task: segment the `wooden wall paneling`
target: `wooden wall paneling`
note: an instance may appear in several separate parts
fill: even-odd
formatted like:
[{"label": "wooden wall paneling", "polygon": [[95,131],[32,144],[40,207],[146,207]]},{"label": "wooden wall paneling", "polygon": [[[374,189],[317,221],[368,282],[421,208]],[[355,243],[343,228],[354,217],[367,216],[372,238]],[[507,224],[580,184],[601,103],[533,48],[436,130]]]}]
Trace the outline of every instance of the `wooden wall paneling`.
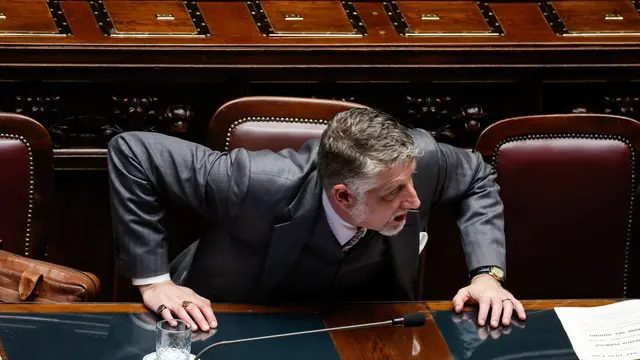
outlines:
[{"label": "wooden wall paneling", "polygon": [[94,273],[101,280],[101,292],[97,300],[106,301],[111,301],[113,282],[113,246],[109,203],[108,180],[106,171],[71,171],[57,170],[55,174],[55,205],[56,229],[48,247],[47,260],[54,263],[64,265]]}]

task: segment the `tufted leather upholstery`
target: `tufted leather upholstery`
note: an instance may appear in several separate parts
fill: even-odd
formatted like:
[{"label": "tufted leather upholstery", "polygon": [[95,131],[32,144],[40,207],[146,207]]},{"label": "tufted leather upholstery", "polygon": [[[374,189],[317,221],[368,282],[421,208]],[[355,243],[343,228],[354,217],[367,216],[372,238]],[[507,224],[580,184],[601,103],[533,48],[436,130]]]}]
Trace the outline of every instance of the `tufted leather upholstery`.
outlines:
[{"label": "tufted leather upholstery", "polygon": [[47,240],[51,234],[52,224],[50,219],[53,190],[53,159],[52,142],[46,129],[33,119],[18,114],[0,113],[0,236],[4,251],[0,251],[0,302],[39,302],[43,301],[70,302],[93,301],[100,289],[100,280],[93,274],[43,261],[46,250]]},{"label": "tufted leather upholstery", "polygon": [[40,258],[44,255],[46,243],[45,239],[49,219],[53,177],[53,164],[52,145],[47,131],[37,122],[27,117],[16,114],[0,113],[0,237],[3,241],[3,249],[9,252],[28,257]]},{"label": "tufted leather upholstery", "polygon": [[0,135],[0,175],[0,198],[0,217],[4,225],[0,226],[0,238],[5,239],[4,248],[12,252],[25,253],[25,237],[27,226],[27,220],[29,200],[31,196],[29,162],[29,151],[23,142],[18,139],[10,138]]},{"label": "tufted leather upholstery", "polygon": [[319,138],[325,128],[325,124],[339,112],[358,107],[365,107],[364,105],[342,101],[318,99],[287,97],[245,97],[224,104],[214,115],[210,123],[208,135],[208,146],[220,150],[229,150],[240,147],[252,150],[268,149],[278,151],[287,148],[297,149],[306,141],[311,138]]},{"label": "tufted leather upholstery", "polygon": [[629,296],[629,270],[633,245],[632,216],[636,190],[635,175],[635,148],[640,146],[640,123],[623,116],[581,115],[530,116],[503,120],[487,128],[480,136],[476,150],[491,158],[497,173],[505,208],[505,228],[507,243],[507,286],[518,298],[617,298]]}]

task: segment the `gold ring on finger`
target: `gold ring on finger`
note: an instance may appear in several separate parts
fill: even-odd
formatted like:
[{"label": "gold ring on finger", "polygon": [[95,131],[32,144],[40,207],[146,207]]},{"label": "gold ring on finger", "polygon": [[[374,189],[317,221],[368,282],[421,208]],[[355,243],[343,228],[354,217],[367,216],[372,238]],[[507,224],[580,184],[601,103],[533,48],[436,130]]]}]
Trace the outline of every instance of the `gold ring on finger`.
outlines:
[{"label": "gold ring on finger", "polygon": [[186,300],[182,302],[182,307],[186,309],[188,306],[192,304],[192,303],[193,302],[189,301]]}]

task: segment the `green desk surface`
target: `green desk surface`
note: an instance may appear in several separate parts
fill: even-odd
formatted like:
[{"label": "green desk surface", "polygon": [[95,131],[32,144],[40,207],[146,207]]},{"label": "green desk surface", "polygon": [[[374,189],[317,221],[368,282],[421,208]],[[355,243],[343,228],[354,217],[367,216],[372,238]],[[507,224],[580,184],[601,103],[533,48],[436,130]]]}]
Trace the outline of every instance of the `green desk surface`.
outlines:
[{"label": "green desk surface", "polygon": [[[0,313],[0,339],[9,360],[140,360],[147,354],[155,351],[155,343],[156,335],[155,324],[158,319],[146,313]],[[329,334],[322,333],[237,344],[225,345],[210,350],[203,356],[203,360],[216,359],[231,359],[235,360],[250,359],[306,359],[339,360],[340,356]],[[220,325],[218,330],[209,334],[207,338],[193,337],[192,354],[196,354],[206,346],[218,341],[282,333],[317,329],[325,327],[320,314],[302,314],[216,313]]]},{"label": "green desk surface", "polygon": [[505,360],[509,359],[528,360],[577,360],[575,353],[558,317],[553,309],[527,310],[527,321],[520,321],[514,316],[512,326],[493,329],[488,326],[481,327],[477,326],[477,311],[471,311],[460,314],[450,311],[432,311],[433,316],[455,360],[491,360]]}]

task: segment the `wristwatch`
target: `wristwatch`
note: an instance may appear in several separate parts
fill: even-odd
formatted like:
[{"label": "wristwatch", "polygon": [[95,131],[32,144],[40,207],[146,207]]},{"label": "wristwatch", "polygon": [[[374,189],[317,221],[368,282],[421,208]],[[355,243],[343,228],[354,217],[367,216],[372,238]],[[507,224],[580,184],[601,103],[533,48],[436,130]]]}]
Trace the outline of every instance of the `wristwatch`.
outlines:
[{"label": "wristwatch", "polygon": [[475,276],[483,274],[487,274],[491,276],[495,279],[502,284],[504,284],[504,270],[497,266],[492,265],[490,266],[485,266],[479,267],[474,269],[469,272],[469,280],[472,280]]}]

